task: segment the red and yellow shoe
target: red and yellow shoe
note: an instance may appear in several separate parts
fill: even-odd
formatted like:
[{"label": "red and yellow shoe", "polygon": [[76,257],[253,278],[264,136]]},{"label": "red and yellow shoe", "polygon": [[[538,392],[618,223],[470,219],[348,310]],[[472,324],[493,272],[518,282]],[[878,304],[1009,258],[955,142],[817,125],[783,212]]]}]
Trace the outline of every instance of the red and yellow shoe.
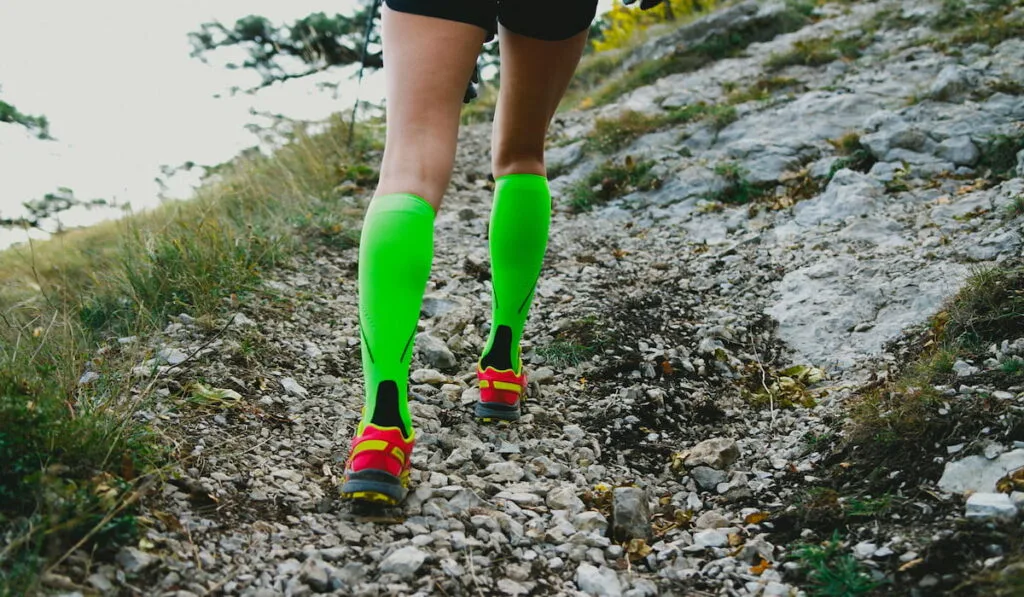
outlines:
[{"label": "red and yellow shoe", "polygon": [[411,456],[415,441],[415,432],[408,438],[403,437],[401,429],[394,427],[379,427],[373,424],[361,424],[354,438],[346,467],[344,483],[340,491],[342,498],[385,503],[389,505],[396,505],[404,499],[408,491]]},{"label": "red and yellow shoe", "polygon": [[503,421],[516,421],[521,417],[520,401],[525,399],[525,392],[527,385],[527,378],[525,370],[520,362],[521,373],[517,375],[513,370],[497,370],[492,367],[482,369],[478,362],[477,373],[480,390],[480,398],[475,408],[475,414],[478,419],[484,422]]}]

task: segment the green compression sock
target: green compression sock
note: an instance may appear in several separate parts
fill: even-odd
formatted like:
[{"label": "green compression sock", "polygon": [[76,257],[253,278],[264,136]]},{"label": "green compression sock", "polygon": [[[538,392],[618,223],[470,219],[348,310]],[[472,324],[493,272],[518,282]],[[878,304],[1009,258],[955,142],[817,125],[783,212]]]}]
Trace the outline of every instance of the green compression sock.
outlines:
[{"label": "green compression sock", "polygon": [[497,179],[490,223],[489,236],[492,271],[492,324],[481,362],[482,367],[493,367],[498,370],[519,369],[519,345],[540,272],[547,244],[551,215],[551,199],[546,177],[530,174],[510,174]]},{"label": "green compression sock", "polygon": [[359,306],[366,407],[362,421],[384,427],[399,427],[407,438],[411,434],[412,424],[407,402],[408,376],[422,300],[432,263],[434,210],[424,199],[410,194],[393,194],[373,198],[366,214],[362,230],[359,254]]}]

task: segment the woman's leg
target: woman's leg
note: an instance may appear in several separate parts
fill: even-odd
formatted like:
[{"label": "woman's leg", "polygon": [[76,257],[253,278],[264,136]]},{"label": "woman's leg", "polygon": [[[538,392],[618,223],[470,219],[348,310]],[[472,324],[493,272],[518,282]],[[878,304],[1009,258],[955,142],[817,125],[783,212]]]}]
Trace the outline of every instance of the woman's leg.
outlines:
[{"label": "woman's leg", "polygon": [[349,458],[342,496],[392,502],[403,499],[414,434],[407,404],[408,377],[423,294],[429,276],[433,252],[433,222],[453,167],[461,103],[486,31],[480,27],[450,20],[429,17],[383,8],[383,42],[385,66],[387,135],[379,185],[368,209],[362,229],[359,262],[359,306],[366,407]]},{"label": "woman's leg", "polygon": [[[491,218],[489,239],[492,265],[492,327],[480,364],[480,369],[513,370],[515,378],[520,375],[519,345],[546,249],[551,208],[544,163],[544,144],[549,123],[569,83],[584,49],[587,36],[586,30],[560,41],[546,41],[520,35],[502,27],[500,31],[501,63],[501,84],[492,140],[492,157],[496,188]],[[491,409],[485,405],[477,410],[479,416],[491,415],[496,418],[517,418],[518,406],[512,416],[502,417],[499,411],[507,409],[499,404]],[[501,392],[487,391],[482,393],[484,403],[502,401],[490,396]],[[514,400],[514,390],[506,393],[504,403],[511,404]]]}]

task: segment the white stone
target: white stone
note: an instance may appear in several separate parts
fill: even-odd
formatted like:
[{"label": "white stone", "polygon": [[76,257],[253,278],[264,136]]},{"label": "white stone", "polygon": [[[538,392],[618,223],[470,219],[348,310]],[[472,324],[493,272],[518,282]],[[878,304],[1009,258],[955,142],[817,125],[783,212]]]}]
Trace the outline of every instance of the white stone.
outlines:
[{"label": "white stone", "polygon": [[1018,512],[1017,507],[1013,502],[1009,495],[1001,493],[975,493],[968,498],[965,513],[967,518],[1000,518],[1011,519],[1017,516]]},{"label": "white stone", "polygon": [[614,570],[603,566],[599,568],[589,564],[581,564],[577,570],[576,577],[576,583],[578,588],[588,595],[596,597],[621,597],[622,593],[621,584]]},{"label": "white stone", "polygon": [[728,438],[713,438],[701,442],[688,451],[683,464],[688,467],[705,466],[721,470],[725,469],[735,462],[739,458],[740,454],[736,441]]},{"label": "white stone", "polygon": [[999,455],[996,459],[988,459],[983,456],[971,456],[958,461],[947,463],[938,484],[942,490],[954,493],[983,492],[993,492],[999,479],[1011,472],[1024,466],[1024,449],[1019,448]]},{"label": "white stone", "polygon": [[694,545],[702,547],[724,547],[728,545],[728,536],[726,532],[716,529],[709,529],[697,532],[693,535]]},{"label": "white stone", "polygon": [[406,546],[393,552],[382,561],[380,565],[380,573],[393,573],[398,575],[405,580],[410,580],[414,578],[416,573],[426,560],[428,556],[427,553],[413,546]]},{"label": "white stone", "polygon": [[295,380],[290,377],[284,377],[279,380],[282,386],[287,393],[293,396],[300,398],[305,397],[309,392]]}]

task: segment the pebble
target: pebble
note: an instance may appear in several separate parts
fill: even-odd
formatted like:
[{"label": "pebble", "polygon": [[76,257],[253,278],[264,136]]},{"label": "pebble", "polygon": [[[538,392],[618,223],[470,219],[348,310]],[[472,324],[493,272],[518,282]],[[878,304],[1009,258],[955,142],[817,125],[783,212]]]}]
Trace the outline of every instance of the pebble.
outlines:
[{"label": "pebble", "polygon": [[693,534],[694,545],[702,548],[719,547],[725,547],[728,543],[728,534],[722,530],[716,529],[707,529]]},{"label": "pebble", "polygon": [[422,550],[412,546],[407,546],[396,550],[386,557],[380,564],[380,571],[383,573],[393,573],[406,580],[411,580],[429,556]]},{"label": "pebble", "polygon": [[599,568],[589,564],[581,564],[577,570],[576,577],[576,584],[579,589],[588,595],[598,597],[621,597],[622,593],[621,584],[614,570],[603,566]]}]

